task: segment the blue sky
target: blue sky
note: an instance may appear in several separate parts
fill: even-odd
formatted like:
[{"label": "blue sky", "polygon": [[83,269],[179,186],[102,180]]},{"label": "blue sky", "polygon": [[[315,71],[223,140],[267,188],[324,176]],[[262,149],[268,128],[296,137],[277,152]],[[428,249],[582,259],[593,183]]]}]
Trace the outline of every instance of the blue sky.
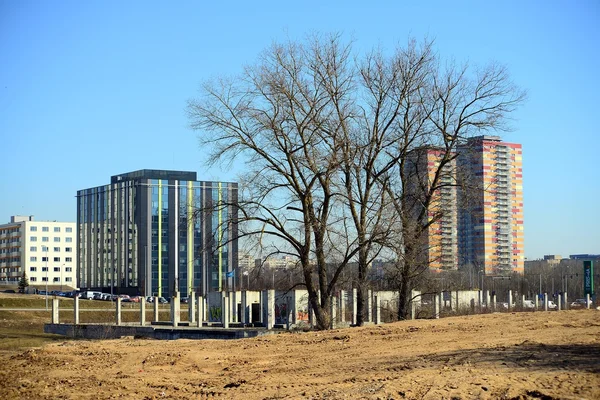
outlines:
[{"label": "blue sky", "polygon": [[208,169],[204,164],[205,152],[198,146],[197,133],[190,130],[185,113],[186,100],[196,96],[201,81],[225,74],[236,74],[272,42],[286,38],[301,39],[309,32],[341,32],[354,39],[361,50],[380,45],[389,51],[398,43],[406,43],[408,36],[434,38],[439,55],[475,65],[497,60],[507,65],[515,82],[529,92],[528,102],[514,115],[514,132],[504,135],[504,139],[524,145],[525,253],[530,260],[549,254],[600,253],[600,142],[597,99],[600,92],[600,1],[465,1],[415,2],[393,1],[350,1],[260,2],[54,1],[0,0],[0,136],[2,166],[0,170],[0,222],[6,222],[14,214],[34,215],[37,220],[76,220],[75,191],[108,183],[111,175],[146,168],[197,171],[200,180],[235,180],[237,170]]}]

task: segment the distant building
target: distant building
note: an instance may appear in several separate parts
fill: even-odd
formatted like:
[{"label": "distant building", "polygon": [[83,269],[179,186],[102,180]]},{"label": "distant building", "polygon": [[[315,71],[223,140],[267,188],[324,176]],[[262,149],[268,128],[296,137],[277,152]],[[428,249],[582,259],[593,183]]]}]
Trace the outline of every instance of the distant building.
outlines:
[{"label": "distant building", "polygon": [[436,172],[439,168],[444,153],[436,148],[423,147],[412,152],[407,162],[407,172],[410,177],[406,190],[406,200],[414,217],[418,219],[422,211],[426,193],[434,189],[433,195],[427,211],[422,214],[420,224],[430,223],[420,245],[423,249],[423,258],[431,270],[448,270],[457,269],[458,265],[458,220],[456,174],[456,163],[453,158],[442,168],[436,185],[437,189],[433,187]]},{"label": "distant building", "polygon": [[[417,245],[423,248],[422,258],[432,270],[449,270],[464,267],[490,274],[524,273],[524,265],[522,152],[521,145],[503,142],[496,136],[479,136],[470,139],[457,148],[457,153],[448,158],[443,168],[439,169],[446,150],[430,147],[416,148],[407,160],[407,172],[410,176],[405,192],[405,201],[418,223],[428,225],[425,235]],[[422,211],[426,200],[425,195],[433,187],[434,192],[426,212]]]},{"label": "distant building", "polygon": [[577,254],[573,255],[570,255],[569,257],[570,259],[581,260],[591,260],[600,259],[600,254]]},{"label": "distant building", "polygon": [[75,222],[41,221],[35,221],[33,216],[12,216],[9,223],[0,225],[0,284],[18,285],[20,279],[25,271],[31,287],[37,287],[43,290],[48,284],[49,290],[68,290],[77,287],[76,280],[77,241],[76,242]]},{"label": "distant building", "polygon": [[204,294],[231,286],[233,278],[228,273],[235,270],[238,264],[237,231],[237,183],[196,181],[196,172],[156,170],[140,170],[112,176],[110,184],[77,191],[77,231],[80,253],[77,270],[80,286],[121,293],[148,295],[171,296],[176,288],[182,293],[188,293],[192,290]]},{"label": "distant building", "polygon": [[559,255],[544,255],[544,259],[548,264],[549,265],[557,265],[561,263],[562,257]]},{"label": "distant building", "polygon": [[502,142],[498,136],[479,136],[468,140],[464,145],[458,148],[458,170],[461,175],[459,179],[461,186],[459,193],[459,250],[461,265],[472,265],[488,274],[499,274],[515,272],[524,273],[523,179],[522,174],[522,146],[518,144]]}]

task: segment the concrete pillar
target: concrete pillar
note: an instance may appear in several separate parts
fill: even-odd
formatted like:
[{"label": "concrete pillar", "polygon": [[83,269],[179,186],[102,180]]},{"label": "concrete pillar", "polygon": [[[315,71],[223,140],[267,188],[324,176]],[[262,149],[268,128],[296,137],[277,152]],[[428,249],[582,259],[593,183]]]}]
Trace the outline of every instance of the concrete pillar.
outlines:
[{"label": "concrete pillar", "polygon": [[564,310],[568,310],[568,298],[567,291],[565,291],[563,295],[563,306]]},{"label": "concrete pillar", "polygon": [[331,297],[330,308],[330,328],[335,330],[337,326],[336,322],[337,318],[337,298],[334,296]]},{"label": "concrete pillar", "polygon": [[224,329],[225,328],[229,328],[229,297],[228,292],[222,291],[221,293],[222,295],[221,300],[222,298],[221,305],[221,321]]},{"label": "concrete pillar", "polygon": [[52,324],[59,324],[59,299],[55,298],[53,298],[52,301],[52,314],[51,318],[52,320]]},{"label": "concrete pillar", "polygon": [[443,292],[439,293],[437,298],[438,306],[438,316],[439,314],[445,305],[443,302]]},{"label": "concrete pillar", "polygon": [[179,293],[175,292],[171,298],[171,322],[173,327],[177,327],[179,326],[180,318],[180,300]]},{"label": "concrete pillar", "polygon": [[367,322],[373,322],[373,297],[372,290],[368,289],[370,290],[367,290]]},{"label": "concrete pillar", "polygon": [[244,325],[249,323],[249,314],[247,310],[248,305],[247,302],[247,291],[242,291],[241,294],[241,309],[240,322]]},{"label": "concrete pillar", "polygon": [[411,307],[411,320],[415,320],[416,318],[416,302],[420,300],[420,296],[416,297],[414,293],[415,292],[411,290],[411,303],[410,301]]},{"label": "concrete pillar", "polygon": [[228,322],[239,322],[239,320],[237,314],[237,292],[233,291],[228,293],[229,302],[228,300],[229,312],[229,317],[230,321]]},{"label": "concrete pillar", "polygon": [[116,302],[116,325],[121,325],[122,321],[122,315],[121,317],[122,307],[122,299],[119,297],[117,297]]},{"label": "concrete pillar", "polygon": [[379,295],[376,295],[374,299],[375,309],[375,324],[381,324],[381,299]]},{"label": "concrete pillar", "polygon": [[157,296],[155,296],[153,302],[153,307],[154,313],[153,318],[154,322],[158,322],[159,320],[159,297]]},{"label": "concrete pillar", "polygon": [[262,299],[263,297],[262,305],[263,309],[262,310],[263,319],[263,323],[268,330],[272,329],[274,325],[275,315],[275,290],[271,289],[272,290],[266,290],[262,291]]},{"label": "concrete pillar", "polygon": [[352,293],[352,324],[355,325],[356,325],[357,321],[357,295],[358,297],[357,291],[358,293],[357,288],[353,288]]},{"label": "concrete pillar", "polygon": [[197,297],[197,321],[198,327],[202,327],[203,326],[204,316],[204,308],[205,310],[204,304],[204,300],[203,296],[199,295]]},{"label": "concrete pillar", "polygon": [[486,307],[488,310],[491,309],[491,301],[490,294],[489,290],[486,290],[485,294],[486,302]]},{"label": "concrete pillar", "polygon": [[140,297],[139,306],[140,304],[140,325],[143,326],[145,325],[146,319],[146,301],[144,297]]},{"label": "concrete pillar", "polygon": [[458,311],[459,309],[459,292],[457,289],[455,292],[456,297],[455,310]]},{"label": "concrete pillar", "polygon": [[535,298],[535,306],[536,312],[539,308],[539,295],[536,295]]},{"label": "concrete pillar", "polygon": [[435,319],[439,319],[440,315],[440,303],[439,294],[435,294],[434,299],[434,317]]},{"label": "concrete pillar", "polygon": [[345,292],[344,290],[340,290],[339,305],[339,319],[340,323],[346,322],[345,321]]},{"label": "concrete pillar", "polygon": [[190,325],[195,324],[196,320],[196,311],[195,313],[196,305],[196,300],[195,291],[191,290],[188,299],[188,320],[190,324]]},{"label": "concrete pillar", "polygon": [[509,290],[508,293],[508,310],[510,311],[512,307],[512,302],[513,298],[512,294],[512,290]]},{"label": "concrete pillar", "polygon": [[561,301],[562,295],[559,295],[557,298],[557,310],[560,311],[562,310],[562,306]]},{"label": "concrete pillar", "polygon": [[521,298],[521,308],[524,309],[525,305],[525,295],[522,295]]},{"label": "concrete pillar", "polygon": [[74,323],[75,325],[79,324],[79,298],[76,294],[74,297]]},{"label": "concrete pillar", "polygon": [[590,298],[590,294],[588,294],[590,293],[586,294],[586,309],[590,309],[590,305],[591,303]]},{"label": "concrete pillar", "polygon": [[496,312],[496,296],[494,293],[491,298],[492,311]]},{"label": "concrete pillar", "polygon": [[548,294],[546,293],[544,293],[544,311],[548,311]]},{"label": "concrete pillar", "polygon": [[296,301],[295,290],[291,292],[290,291],[290,295],[287,298],[287,329],[290,330],[292,326],[296,325],[297,321],[296,320]]}]

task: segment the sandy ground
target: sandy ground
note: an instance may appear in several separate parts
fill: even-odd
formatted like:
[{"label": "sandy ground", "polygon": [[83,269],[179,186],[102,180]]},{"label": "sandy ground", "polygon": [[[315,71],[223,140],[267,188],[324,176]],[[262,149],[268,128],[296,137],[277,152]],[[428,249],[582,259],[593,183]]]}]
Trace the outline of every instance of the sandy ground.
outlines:
[{"label": "sandy ground", "polygon": [[259,338],[230,341],[204,340],[153,341],[129,338],[97,341],[67,341],[38,349],[0,354],[0,398],[47,399],[196,399],[200,398],[277,399],[289,398],[338,399],[600,399],[600,310],[579,310],[575,311],[495,314],[402,322],[391,324],[324,332],[286,333]]}]

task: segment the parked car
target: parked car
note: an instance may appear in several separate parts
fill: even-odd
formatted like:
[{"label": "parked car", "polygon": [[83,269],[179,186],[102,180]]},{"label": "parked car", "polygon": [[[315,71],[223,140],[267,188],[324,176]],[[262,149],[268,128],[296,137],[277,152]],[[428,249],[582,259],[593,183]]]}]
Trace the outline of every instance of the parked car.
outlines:
[{"label": "parked car", "polygon": [[557,305],[551,300],[549,300],[548,303],[548,309],[552,310],[557,309]]},{"label": "parked car", "polygon": [[587,300],[585,299],[576,299],[574,302],[570,303],[570,308],[573,309],[579,309],[586,308],[587,306]]},{"label": "parked car", "polygon": [[150,296],[147,296],[146,298],[146,302],[149,303],[153,303],[154,301],[154,297]]},{"label": "parked car", "polygon": [[163,297],[159,297],[158,300],[159,303],[161,304],[165,304],[169,303],[169,301]]},{"label": "parked car", "polygon": [[184,304],[188,304],[189,302],[189,298],[187,297],[183,297],[180,302]]}]

